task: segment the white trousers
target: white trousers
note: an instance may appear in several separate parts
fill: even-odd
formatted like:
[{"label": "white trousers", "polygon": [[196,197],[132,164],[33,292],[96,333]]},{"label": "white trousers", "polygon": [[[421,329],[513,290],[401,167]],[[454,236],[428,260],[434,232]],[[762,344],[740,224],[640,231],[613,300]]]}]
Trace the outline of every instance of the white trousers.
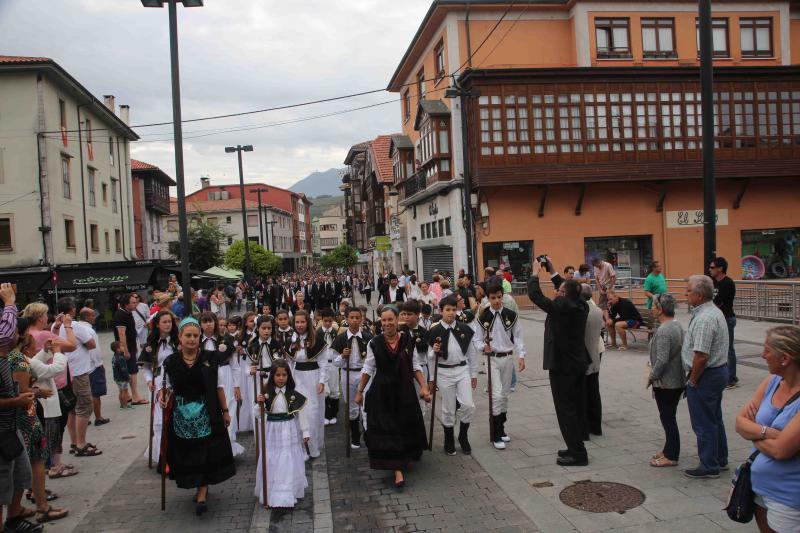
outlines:
[{"label": "white trousers", "polygon": [[[350,397],[349,412],[348,416],[349,420],[358,420],[360,413],[360,407],[355,402],[355,398],[362,373],[360,369],[358,370],[350,369],[349,388]],[[341,400],[347,402],[347,388],[346,390],[347,373],[346,369],[341,369],[340,378],[341,396]]]},{"label": "white trousers", "polygon": [[441,407],[441,422],[446,428],[455,426],[456,410],[456,400],[460,404],[459,415],[461,423],[470,423],[475,409],[472,394],[471,381],[467,365],[451,368],[438,367],[437,384]]},{"label": "white trousers", "polygon": [[339,375],[340,369],[336,366],[329,359],[329,363],[327,367],[327,374],[325,384],[325,395],[332,399],[340,399],[342,390],[340,386],[340,382]]},{"label": "white trousers", "polygon": [[508,411],[508,403],[513,373],[515,358],[511,355],[501,358],[491,357],[492,399],[492,415],[497,416]]}]

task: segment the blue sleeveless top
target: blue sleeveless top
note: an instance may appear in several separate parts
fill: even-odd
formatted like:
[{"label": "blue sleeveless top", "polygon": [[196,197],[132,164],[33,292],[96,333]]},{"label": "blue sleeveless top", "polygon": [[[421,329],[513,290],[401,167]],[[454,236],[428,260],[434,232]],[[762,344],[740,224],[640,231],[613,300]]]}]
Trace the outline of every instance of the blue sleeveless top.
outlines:
[{"label": "blue sleeveless top", "polygon": [[[761,452],[756,458],[751,468],[752,474],[752,485],[754,492],[800,511],[800,458],[796,454],[792,459],[784,460],[775,460]],[[772,405],[773,396],[782,379],[780,376],[773,376],[768,385],[756,416],[756,420],[758,424],[782,430],[800,411],[800,398],[785,407],[780,416],[775,417],[780,408]]]}]

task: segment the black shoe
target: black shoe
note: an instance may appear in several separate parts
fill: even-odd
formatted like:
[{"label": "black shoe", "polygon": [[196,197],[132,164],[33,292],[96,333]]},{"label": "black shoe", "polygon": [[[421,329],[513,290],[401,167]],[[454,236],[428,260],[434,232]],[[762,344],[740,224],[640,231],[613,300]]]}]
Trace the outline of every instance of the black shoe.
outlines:
[{"label": "black shoe", "polygon": [[453,427],[447,427],[443,426],[444,432],[444,449],[446,454],[452,456],[456,454],[455,448],[454,429]]},{"label": "black shoe", "polygon": [[570,455],[570,453],[568,449],[560,449],[562,450],[558,450],[557,455],[558,453],[558,457],[569,457]]},{"label": "black shoe", "polygon": [[563,457],[559,457],[557,460],[557,464],[561,466],[588,466],[588,456],[584,456],[579,458],[569,455]]},{"label": "black shoe", "polygon": [[19,518],[5,520],[4,527],[4,532],[15,533],[41,533],[44,529],[44,524],[35,524],[27,520]]},{"label": "black shoe", "polygon": [[106,424],[110,422],[110,419],[104,418],[98,418],[100,419],[96,419],[94,423],[95,426],[100,426]]},{"label": "black shoe", "polygon": [[351,436],[351,447],[360,448],[360,420],[356,419],[357,420],[351,420],[349,421]]},{"label": "black shoe", "polygon": [[499,429],[500,437],[503,442],[509,442],[512,440],[508,436],[505,430],[505,424],[507,421],[507,413],[504,412],[499,415],[500,417]]},{"label": "black shoe", "polygon": [[468,440],[468,432],[470,424],[461,422],[460,425],[460,429],[458,438],[459,444],[464,454],[469,455],[471,454],[471,448],[470,444]]},{"label": "black shoe", "polygon": [[208,510],[208,506],[206,501],[201,501],[203,502],[198,501],[195,506],[195,512],[197,516],[200,516]]}]

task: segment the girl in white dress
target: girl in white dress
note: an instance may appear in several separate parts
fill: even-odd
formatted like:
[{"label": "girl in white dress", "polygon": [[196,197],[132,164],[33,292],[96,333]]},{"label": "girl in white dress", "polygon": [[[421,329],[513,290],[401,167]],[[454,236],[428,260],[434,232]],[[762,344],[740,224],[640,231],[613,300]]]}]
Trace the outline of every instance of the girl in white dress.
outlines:
[{"label": "girl in white dress", "polygon": [[[152,320],[153,327],[137,361],[148,388],[152,392],[156,392],[162,388],[163,373],[161,371],[164,360],[170,355],[176,351],[178,329],[175,315],[170,311],[164,310],[157,313]],[[153,434],[148,436],[149,445],[145,452],[144,456],[150,458],[154,464],[158,461],[160,450],[160,445],[162,430],[162,410],[155,402],[151,406],[153,421]],[[149,452],[152,447],[152,454]]]},{"label": "girl in white dress", "polygon": [[[308,399],[297,389],[288,364],[285,360],[277,359],[272,363],[268,381],[257,398],[259,404],[255,409],[266,408],[266,447],[267,507],[293,508],[298,499],[302,498],[308,485],[305,471],[303,443],[308,443],[310,439],[309,429],[303,422],[302,412],[308,408]],[[259,456],[256,473],[255,494],[263,506],[264,502],[262,459],[264,459],[259,450]]]},{"label": "girl in white dress", "polygon": [[326,346],[323,338],[317,339],[313,329],[309,329],[310,323],[310,317],[306,311],[298,310],[293,319],[293,326],[295,331],[289,353],[292,359],[293,372],[298,392],[307,397],[307,403],[300,415],[310,432],[310,439],[308,443],[308,455],[314,459],[320,455],[320,450],[324,448],[324,384],[327,377],[327,358],[322,356]]},{"label": "girl in white dress", "polygon": [[[236,350],[236,356],[239,360],[240,372],[240,392],[242,400],[238,419],[237,432],[248,432],[253,430],[253,412],[252,407],[255,402],[252,386],[252,380],[250,376],[250,365],[247,350],[251,339],[255,336],[254,313],[248,312],[240,319],[241,323],[237,329],[234,339],[234,343]],[[229,323],[233,321],[232,318]]]},{"label": "girl in white dress", "polygon": [[221,336],[216,315],[209,312],[205,312],[200,315],[200,321],[202,334],[200,350],[209,353],[208,357],[217,361],[218,365],[218,383],[224,390],[228,409],[232,420],[227,429],[230,438],[233,455],[234,457],[244,454],[244,447],[236,441],[236,403],[241,398],[240,387],[241,371],[238,358],[234,353],[233,339],[229,335]]},{"label": "girl in white dress", "polygon": [[[256,334],[247,346],[246,357],[246,367],[248,371],[246,381],[242,382],[242,387],[248,391],[247,395],[251,398],[253,403],[248,410],[253,414],[249,424],[255,432],[255,440],[257,444],[260,438],[260,430],[257,426],[259,413],[255,406],[255,398],[261,389],[261,385],[267,377],[269,369],[273,359],[273,343],[272,334],[273,328],[272,317],[261,315],[256,322]],[[254,376],[260,371],[260,378],[256,384],[254,393]]]}]

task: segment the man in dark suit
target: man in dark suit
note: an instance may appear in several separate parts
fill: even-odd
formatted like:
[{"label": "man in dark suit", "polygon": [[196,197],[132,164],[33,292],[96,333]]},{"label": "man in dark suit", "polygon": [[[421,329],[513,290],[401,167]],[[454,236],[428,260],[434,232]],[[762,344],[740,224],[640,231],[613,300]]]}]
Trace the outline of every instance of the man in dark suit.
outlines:
[{"label": "man in dark suit", "polygon": [[382,286],[378,303],[380,304],[401,303],[405,300],[405,293],[404,289],[399,287],[398,277],[394,274],[389,275],[389,283],[384,283]]},{"label": "man in dark suit", "polygon": [[341,300],[343,296],[343,284],[340,277],[336,276],[333,283],[334,289],[334,296],[333,301],[335,310],[338,310]]},{"label": "man in dark suit", "polygon": [[316,284],[309,279],[306,283],[303,289],[305,300],[305,302],[309,308],[313,313],[316,309],[316,290],[317,292]]},{"label": "man in dark suit", "polygon": [[528,282],[528,294],[530,299],[547,314],[545,324],[543,358],[543,368],[548,371],[557,418],[562,436],[567,445],[567,450],[559,450],[557,463],[562,466],[584,466],[588,464],[588,456],[583,441],[583,403],[586,374],[590,360],[584,341],[584,337],[588,312],[588,304],[580,298],[581,285],[576,280],[570,280],[562,283],[560,276],[552,276],[559,296],[552,300],[543,295],[539,283],[539,276],[543,266],[537,261],[533,262],[531,276]]}]

